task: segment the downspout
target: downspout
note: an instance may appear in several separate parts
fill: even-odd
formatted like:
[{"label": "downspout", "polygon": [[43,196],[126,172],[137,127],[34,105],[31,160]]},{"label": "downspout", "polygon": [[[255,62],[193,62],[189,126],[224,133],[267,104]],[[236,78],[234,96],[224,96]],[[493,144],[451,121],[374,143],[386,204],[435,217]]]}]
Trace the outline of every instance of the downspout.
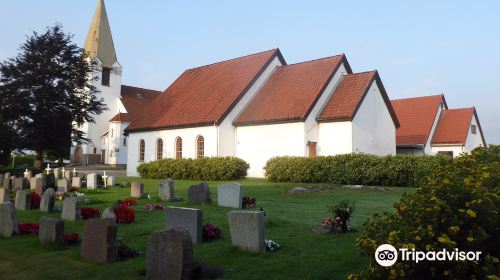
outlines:
[{"label": "downspout", "polygon": [[213,125],[216,127],[216,131],[217,137],[216,136],[217,141],[216,146],[216,156],[219,157],[219,145],[220,141],[219,136],[219,126],[216,124]]}]

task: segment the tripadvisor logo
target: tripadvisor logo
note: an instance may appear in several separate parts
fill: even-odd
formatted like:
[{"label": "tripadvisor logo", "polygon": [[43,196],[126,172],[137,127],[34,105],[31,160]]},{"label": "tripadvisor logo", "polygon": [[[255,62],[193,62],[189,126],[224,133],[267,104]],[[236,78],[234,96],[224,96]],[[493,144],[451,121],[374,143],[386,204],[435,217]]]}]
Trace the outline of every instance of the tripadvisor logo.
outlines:
[{"label": "tripadvisor logo", "polygon": [[393,246],[389,244],[381,244],[375,252],[375,259],[379,265],[386,267],[391,266],[398,260],[398,253],[400,256],[399,261],[412,261],[416,263],[420,261],[468,261],[479,261],[479,258],[482,252],[478,251],[459,251],[459,249],[455,249],[454,251],[450,251],[443,249],[440,251],[427,251],[429,252],[417,251],[414,249],[400,248],[399,251]]}]

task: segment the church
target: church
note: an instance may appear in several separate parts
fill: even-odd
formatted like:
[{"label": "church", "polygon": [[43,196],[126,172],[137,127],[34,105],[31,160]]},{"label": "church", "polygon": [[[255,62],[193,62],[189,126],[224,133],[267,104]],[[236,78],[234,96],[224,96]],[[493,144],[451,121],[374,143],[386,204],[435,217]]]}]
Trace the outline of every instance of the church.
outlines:
[{"label": "church", "polygon": [[186,70],[164,92],[122,85],[121,80],[122,67],[118,62],[103,0],[99,1],[84,47],[97,64],[96,73],[100,78],[95,83],[110,110],[96,117],[96,122],[86,124],[81,128],[93,142],[72,147],[71,160],[78,164],[92,164],[99,163],[116,166],[126,166],[128,176],[137,176],[137,166],[142,163],[167,158],[189,158],[234,156],[245,160],[250,166],[248,177],[265,177],[263,167],[270,158],[278,156],[295,156],[312,157],[351,153],[362,153],[378,155],[393,155],[408,148],[399,142],[400,129],[413,129],[404,116],[405,109],[399,110],[401,102],[390,100],[377,71],[353,72],[346,56],[342,54],[292,64],[288,64],[279,49],[273,49],[226,60]]}]

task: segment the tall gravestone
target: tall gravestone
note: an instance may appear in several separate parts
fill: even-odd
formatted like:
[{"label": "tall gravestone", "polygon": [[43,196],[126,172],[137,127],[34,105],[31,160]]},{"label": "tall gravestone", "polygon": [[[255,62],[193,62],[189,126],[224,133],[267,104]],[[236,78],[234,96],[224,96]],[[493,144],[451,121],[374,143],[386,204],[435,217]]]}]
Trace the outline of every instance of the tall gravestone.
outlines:
[{"label": "tall gravestone", "polygon": [[68,197],[64,199],[63,204],[63,208],[62,212],[61,217],[64,220],[73,221],[77,221],[82,219],[81,214],[81,210],[80,199],[79,201],[77,197]]},{"label": "tall gravestone", "polygon": [[45,176],[45,186],[48,188],[54,187],[55,185],[56,180],[54,175],[55,174],[51,173]]},{"label": "tall gravestone", "polygon": [[85,260],[94,262],[107,263],[116,261],[117,251],[117,246],[116,242],[117,234],[117,227],[114,219],[104,219],[100,218],[98,219],[90,219],[85,222],[82,242],[80,250],[80,254]]},{"label": "tall gravestone", "polygon": [[78,176],[74,176],[72,179],[72,187],[79,188],[83,187],[82,186],[82,178]]},{"label": "tall gravestone", "polygon": [[202,231],[203,211],[200,209],[177,207],[168,207],[165,209],[166,219],[166,229],[182,228],[186,229],[189,233],[194,244],[202,242]]},{"label": "tall gravestone", "polygon": [[56,196],[55,192],[52,188],[48,188],[41,196],[40,209],[41,212],[45,212],[47,213],[52,211],[54,207],[55,201],[55,196]]},{"label": "tall gravestone", "polygon": [[0,203],[0,236],[7,237],[11,237],[14,233],[18,233],[19,231],[19,227],[16,215],[16,212],[13,204],[9,202],[4,202],[6,203]]},{"label": "tall gravestone", "polygon": [[192,185],[188,190],[188,203],[191,204],[199,204],[208,203],[211,201],[209,188],[207,183],[203,182],[197,185]]},{"label": "tall gravestone", "polygon": [[112,187],[115,186],[116,182],[116,180],[115,176],[109,176],[107,179],[107,185],[108,187]]},{"label": "tall gravestone", "polygon": [[33,177],[33,174],[31,170],[29,170],[24,173],[25,177],[28,181]]},{"label": "tall gravestone", "polygon": [[60,219],[49,218],[47,217],[43,217],[40,219],[39,236],[39,241],[42,243],[55,243],[59,245],[64,244],[64,221]]},{"label": "tall gravestone", "polygon": [[190,235],[185,229],[177,229],[165,230],[152,233],[148,241],[147,248],[146,273],[146,279],[154,280],[167,279],[175,279],[190,280],[193,268],[193,254],[192,241]]},{"label": "tall gravestone", "polygon": [[231,211],[227,213],[232,245],[242,250],[258,253],[266,253],[264,234],[265,236],[264,223],[264,215],[263,211]]},{"label": "tall gravestone", "polygon": [[238,208],[238,209],[242,208],[243,188],[241,184],[233,183],[228,184],[220,185],[217,188],[217,193],[218,205],[224,207]]},{"label": "tall gravestone", "polygon": [[55,168],[54,167],[53,172],[55,179],[55,181],[59,180],[61,177],[61,173],[59,168]]},{"label": "tall gravestone", "polygon": [[29,189],[29,183],[28,179],[24,178],[15,178],[14,181],[14,186],[15,190],[24,190]]},{"label": "tall gravestone", "polygon": [[6,202],[10,201],[10,190],[6,188],[2,188],[4,187],[0,188],[0,203]]},{"label": "tall gravestone", "polygon": [[35,177],[31,179],[32,184],[32,188],[34,188],[34,190],[37,194],[42,195],[46,188],[44,183],[44,179],[42,178],[37,178]]},{"label": "tall gravestone", "polygon": [[163,201],[171,201],[176,200],[175,198],[174,185],[174,181],[169,178],[167,179],[159,182],[159,199]]},{"label": "tall gravestone", "polygon": [[0,174],[0,186],[4,186],[3,185],[4,174]]},{"label": "tall gravestone", "polygon": [[63,178],[58,180],[58,193],[62,193],[63,194],[69,191],[69,180],[65,178]]},{"label": "tall gravestone", "polygon": [[17,210],[26,211],[31,209],[31,194],[30,190],[18,190],[17,192],[16,190],[15,205],[15,209]]},{"label": "tall gravestone", "polygon": [[12,188],[11,181],[9,177],[4,177],[3,182],[3,187],[10,190]]},{"label": "tall gravestone", "polygon": [[87,184],[87,189],[96,189],[98,188],[97,179],[97,174],[95,173],[89,173],[91,174],[87,174],[86,178]]},{"label": "tall gravestone", "polygon": [[141,182],[132,182],[131,187],[131,197],[136,198],[141,198],[143,195],[144,197],[144,184]]},{"label": "tall gravestone", "polygon": [[64,174],[64,178],[65,178],[69,181],[71,181],[72,177],[72,172],[69,170],[65,170]]}]

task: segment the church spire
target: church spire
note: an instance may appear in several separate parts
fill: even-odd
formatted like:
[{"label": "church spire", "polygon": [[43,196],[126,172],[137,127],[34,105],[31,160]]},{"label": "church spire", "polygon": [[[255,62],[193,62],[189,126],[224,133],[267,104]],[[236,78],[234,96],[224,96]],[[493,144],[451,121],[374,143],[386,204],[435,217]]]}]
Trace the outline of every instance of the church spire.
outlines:
[{"label": "church spire", "polygon": [[98,57],[101,62],[103,67],[107,67],[111,68],[112,66],[117,60],[114,46],[110,27],[105,7],[104,0],[99,0],[84,46],[84,49],[89,53],[90,57],[94,59]]}]

